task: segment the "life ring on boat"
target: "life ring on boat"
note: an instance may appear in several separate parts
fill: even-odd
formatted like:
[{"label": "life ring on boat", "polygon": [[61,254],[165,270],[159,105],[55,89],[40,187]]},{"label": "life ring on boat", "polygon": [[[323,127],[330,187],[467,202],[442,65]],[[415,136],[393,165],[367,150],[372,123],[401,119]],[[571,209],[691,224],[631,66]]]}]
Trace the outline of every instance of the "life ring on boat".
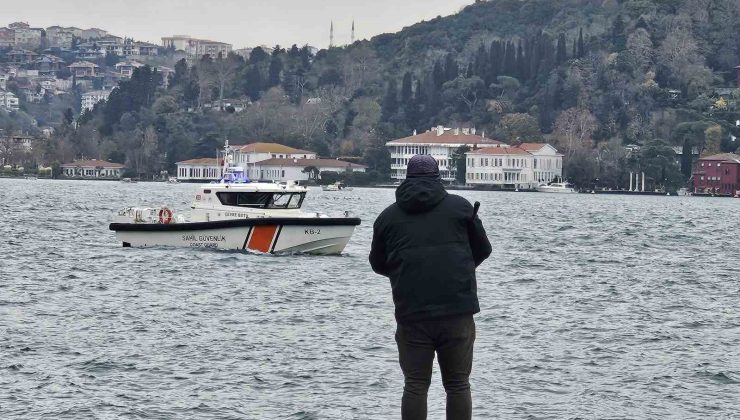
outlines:
[{"label": "life ring on boat", "polygon": [[159,218],[159,222],[162,224],[169,224],[172,222],[173,216],[173,211],[166,207],[164,207],[160,209],[158,214]]}]

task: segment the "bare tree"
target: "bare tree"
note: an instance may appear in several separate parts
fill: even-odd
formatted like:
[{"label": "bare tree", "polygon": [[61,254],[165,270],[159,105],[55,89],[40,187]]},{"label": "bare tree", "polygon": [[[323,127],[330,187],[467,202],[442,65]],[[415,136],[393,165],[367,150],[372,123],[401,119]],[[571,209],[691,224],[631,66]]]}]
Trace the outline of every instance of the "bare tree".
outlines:
[{"label": "bare tree", "polygon": [[213,78],[219,90],[219,109],[223,109],[224,90],[231,82],[232,84],[237,68],[237,63],[229,57],[222,58],[220,54],[218,58],[210,66],[213,72]]},{"label": "bare tree", "polygon": [[557,118],[555,122],[555,126],[554,135],[560,145],[564,150],[566,159],[573,157],[578,151],[591,148],[592,142],[592,136],[598,127],[595,117],[586,109],[571,108],[562,112]]}]

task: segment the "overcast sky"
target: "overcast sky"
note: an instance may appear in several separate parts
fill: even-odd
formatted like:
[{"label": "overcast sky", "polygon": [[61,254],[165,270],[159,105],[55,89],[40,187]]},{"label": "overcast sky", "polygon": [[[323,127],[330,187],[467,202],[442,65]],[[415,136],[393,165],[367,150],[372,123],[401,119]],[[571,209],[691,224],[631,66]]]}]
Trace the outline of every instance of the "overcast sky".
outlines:
[{"label": "overcast sky", "polygon": [[0,0],[13,4],[0,14],[7,22],[0,22],[0,27],[15,21],[24,21],[35,27],[61,26],[98,27],[119,36],[128,36],[140,40],[160,44],[162,36],[181,34],[231,43],[236,48],[279,44],[283,46],[309,44],[320,48],[328,45],[330,21],[334,20],[335,44],[349,43],[351,23],[354,18],[357,39],[365,39],[381,33],[394,32],[419,21],[455,13],[474,0],[203,0],[130,0],[126,1],[54,0]]}]

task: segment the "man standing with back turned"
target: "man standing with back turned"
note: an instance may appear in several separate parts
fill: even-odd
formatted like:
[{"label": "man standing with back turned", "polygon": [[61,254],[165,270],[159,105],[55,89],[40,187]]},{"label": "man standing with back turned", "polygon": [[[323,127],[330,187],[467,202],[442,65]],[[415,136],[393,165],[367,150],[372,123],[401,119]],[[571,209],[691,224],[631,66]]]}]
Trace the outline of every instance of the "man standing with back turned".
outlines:
[{"label": "man standing with back turned", "polygon": [[471,372],[475,331],[473,314],[479,312],[475,268],[491,254],[491,246],[481,222],[476,215],[477,210],[464,198],[446,192],[441,182],[437,162],[429,155],[416,155],[409,160],[406,180],[396,189],[396,202],[383,211],[375,222],[370,261],[374,272],[390,278],[397,322],[396,338],[400,364],[405,380],[402,402],[402,420],[427,419],[427,392],[431,382],[433,360],[436,352],[447,399],[447,420],[471,419],[472,405],[469,378]]}]

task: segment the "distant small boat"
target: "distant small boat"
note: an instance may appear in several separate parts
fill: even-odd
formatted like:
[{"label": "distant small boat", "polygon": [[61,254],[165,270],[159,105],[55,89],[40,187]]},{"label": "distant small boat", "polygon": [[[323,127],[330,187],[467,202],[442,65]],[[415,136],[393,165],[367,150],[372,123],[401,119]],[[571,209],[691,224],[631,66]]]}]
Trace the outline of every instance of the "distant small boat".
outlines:
[{"label": "distant small boat", "polygon": [[572,185],[568,183],[551,183],[549,184],[542,184],[537,187],[537,192],[554,193],[576,193],[576,192]]},{"label": "distant small boat", "polygon": [[348,187],[344,184],[341,182],[335,182],[337,183],[326,185],[322,185],[322,190],[325,191],[352,191],[352,187]]},{"label": "distant small boat", "polygon": [[166,182],[169,184],[179,184],[179,183],[178,179],[173,177],[174,178],[168,178]]}]

